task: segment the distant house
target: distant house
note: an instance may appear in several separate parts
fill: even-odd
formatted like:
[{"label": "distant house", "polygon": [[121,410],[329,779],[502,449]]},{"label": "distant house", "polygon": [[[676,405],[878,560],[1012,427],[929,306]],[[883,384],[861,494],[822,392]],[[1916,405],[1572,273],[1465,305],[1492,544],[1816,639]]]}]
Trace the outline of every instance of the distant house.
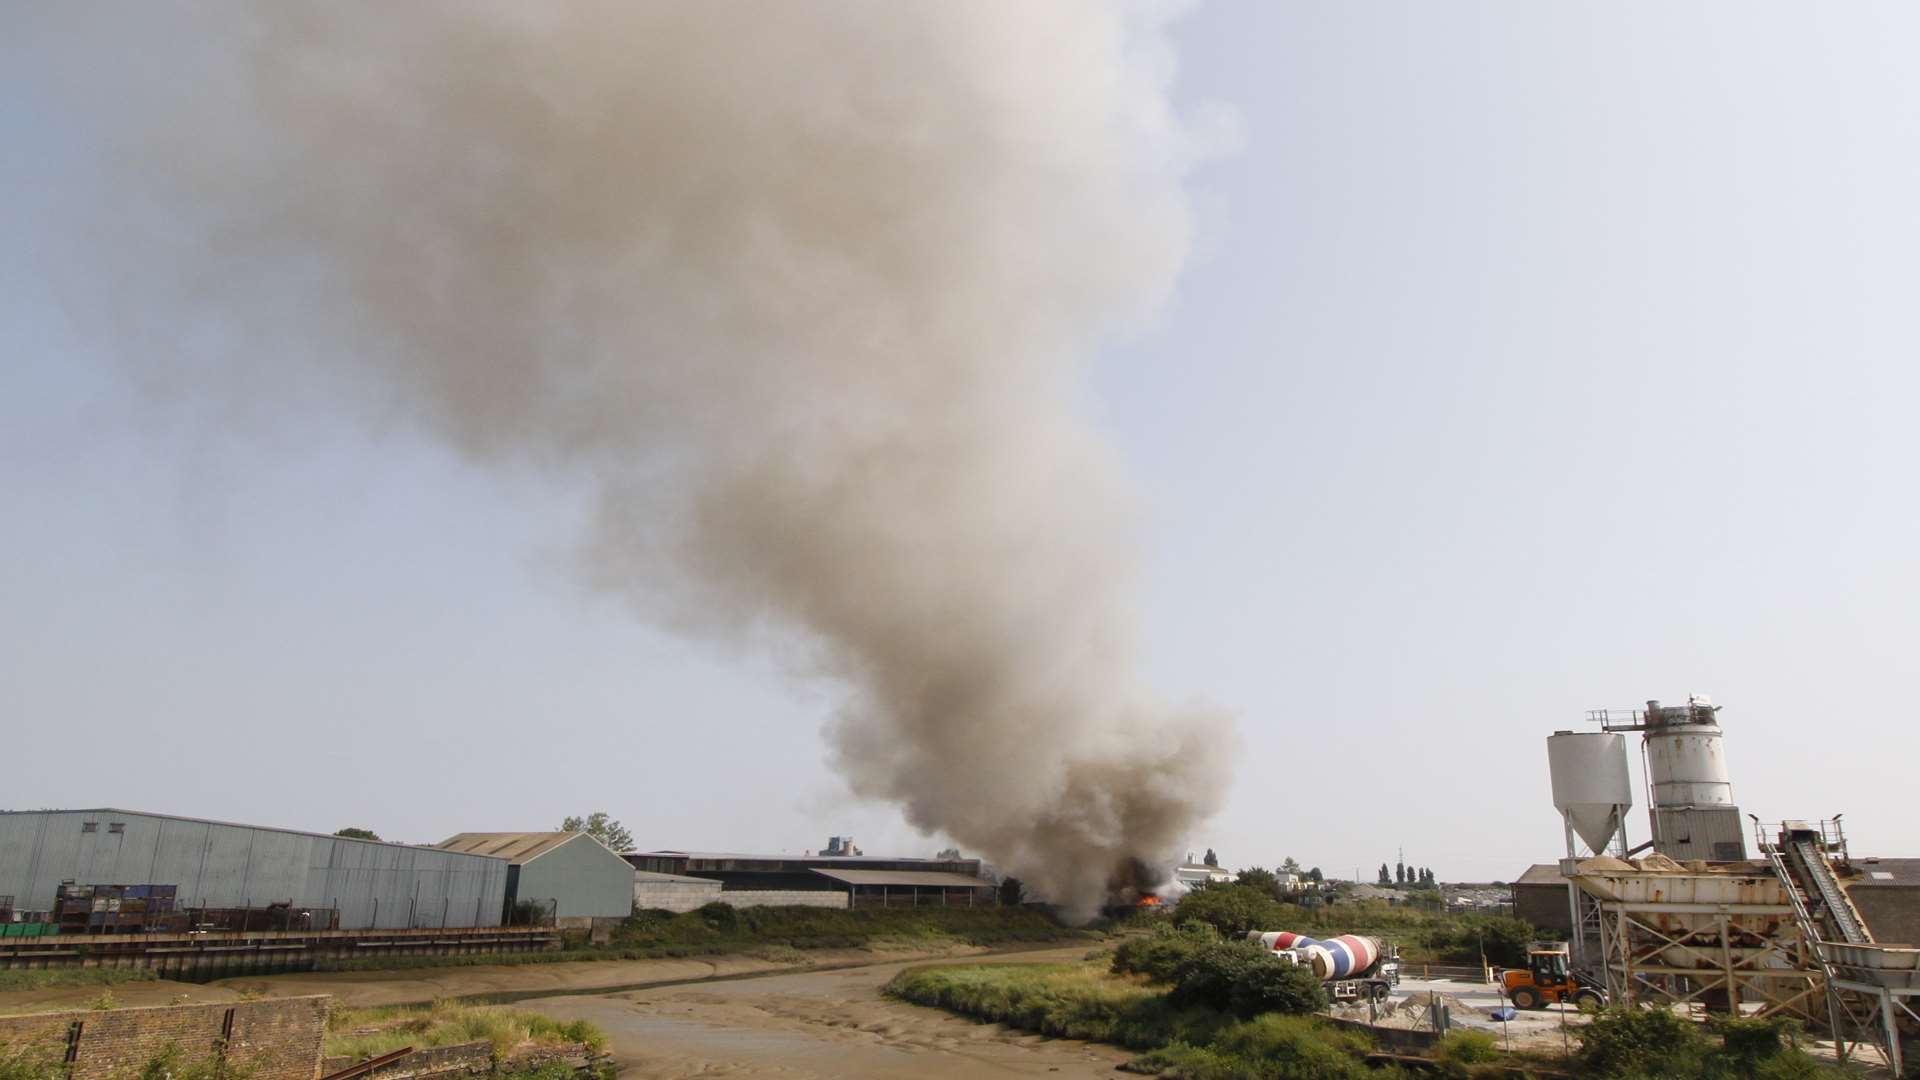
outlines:
[{"label": "distant house", "polygon": [[1177,866],[1173,873],[1173,881],[1190,889],[1205,884],[1231,882],[1234,878],[1233,874],[1216,866],[1189,862]]}]

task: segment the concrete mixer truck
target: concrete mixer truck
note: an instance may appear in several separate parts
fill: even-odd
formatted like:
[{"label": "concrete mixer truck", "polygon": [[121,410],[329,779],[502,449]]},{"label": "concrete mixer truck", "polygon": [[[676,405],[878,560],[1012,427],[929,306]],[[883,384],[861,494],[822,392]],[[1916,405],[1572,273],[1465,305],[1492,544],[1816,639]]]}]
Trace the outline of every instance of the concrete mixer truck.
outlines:
[{"label": "concrete mixer truck", "polygon": [[1309,967],[1320,980],[1329,997],[1335,1002],[1371,1000],[1385,1002],[1400,979],[1400,963],[1397,948],[1392,944],[1373,937],[1346,935],[1325,939],[1315,939],[1292,932],[1250,931],[1246,937],[1273,952],[1281,961]]}]

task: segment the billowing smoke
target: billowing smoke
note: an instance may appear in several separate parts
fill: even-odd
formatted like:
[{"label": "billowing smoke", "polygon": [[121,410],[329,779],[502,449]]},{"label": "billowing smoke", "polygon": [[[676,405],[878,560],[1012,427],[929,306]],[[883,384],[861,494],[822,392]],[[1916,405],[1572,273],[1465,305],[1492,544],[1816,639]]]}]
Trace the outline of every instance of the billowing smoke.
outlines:
[{"label": "billowing smoke", "polygon": [[832,758],[855,794],[897,803],[914,825],[996,859],[1053,897],[1090,910],[1130,858],[1162,865],[1220,798],[1227,725],[1205,708],[1168,706],[1135,676],[1134,531],[1126,483],[1085,413],[1084,364],[1099,344],[1137,325],[1169,291],[1189,239],[1182,179],[1194,142],[1169,105],[1164,13],[1104,0],[844,0],[776,3],[496,0],[115,5],[110,17],[76,2],[37,6],[20,28],[97,168],[65,204],[79,254],[62,279],[79,305],[94,304],[141,377],[204,400],[353,409],[377,425],[414,424],[477,462],[592,484],[599,510],[581,549],[587,577],[653,617],[739,639],[794,634],[847,695],[829,728]]}]

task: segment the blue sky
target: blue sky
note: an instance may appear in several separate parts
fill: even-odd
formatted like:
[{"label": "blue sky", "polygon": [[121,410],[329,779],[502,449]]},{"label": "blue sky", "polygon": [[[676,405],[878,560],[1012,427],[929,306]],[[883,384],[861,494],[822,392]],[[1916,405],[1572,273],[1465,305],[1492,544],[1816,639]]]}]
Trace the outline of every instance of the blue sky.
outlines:
[{"label": "blue sky", "polygon": [[[1231,110],[1239,144],[1190,180],[1200,233],[1176,294],[1147,331],[1095,358],[1089,404],[1139,484],[1153,555],[1143,590],[1149,680],[1168,695],[1209,698],[1237,713],[1242,743],[1226,809],[1191,841],[1236,865],[1297,859],[1343,875],[1406,854],[1449,878],[1503,878],[1558,853],[1542,740],[1592,708],[1705,692],[1723,705],[1736,799],[1764,818],[1846,815],[1857,851],[1894,855],[1920,848],[1904,785],[1920,741],[1904,714],[1916,671],[1915,361],[1920,344],[1920,95],[1907,54],[1920,17],[1900,5],[1217,3],[1194,8],[1175,28],[1182,108]],[[682,641],[577,586],[564,565],[584,498],[544,477],[477,470],[404,430],[228,416],[195,401],[159,403],[121,378],[40,271],[56,245],[38,214],[86,134],[67,124],[60,87],[0,49],[0,229],[26,239],[0,252],[0,691],[11,760],[0,805],[115,805],[317,829],[363,824],[397,839],[555,825],[564,814],[606,808],[651,847],[801,850],[851,832],[869,849],[932,853],[889,806],[851,801],[826,767],[820,734],[836,690],[791,676],[780,658]]]}]

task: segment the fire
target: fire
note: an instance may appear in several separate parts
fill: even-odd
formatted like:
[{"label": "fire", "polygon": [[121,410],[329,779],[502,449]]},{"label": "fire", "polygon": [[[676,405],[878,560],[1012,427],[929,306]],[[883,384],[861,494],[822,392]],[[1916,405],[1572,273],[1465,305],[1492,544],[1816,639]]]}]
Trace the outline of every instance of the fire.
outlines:
[{"label": "fire", "polygon": [[1150,894],[1143,894],[1137,902],[1136,907],[1144,909],[1158,907],[1162,905],[1162,900],[1156,895]]}]

